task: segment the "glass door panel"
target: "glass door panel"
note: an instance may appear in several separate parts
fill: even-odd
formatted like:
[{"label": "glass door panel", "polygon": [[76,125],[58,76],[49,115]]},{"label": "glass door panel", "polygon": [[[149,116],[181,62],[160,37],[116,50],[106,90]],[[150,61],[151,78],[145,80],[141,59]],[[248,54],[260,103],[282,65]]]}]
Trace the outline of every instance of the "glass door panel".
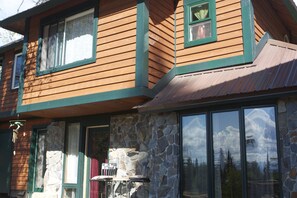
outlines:
[{"label": "glass door panel", "polygon": [[207,144],[206,121],[206,115],[194,115],[192,116],[184,116],[182,119],[182,139],[183,141],[182,145],[183,153],[183,162],[182,167],[183,175],[182,179],[183,197],[199,197],[204,198],[208,197],[208,167]]},{"label": "glass door panel", "polygon": [[214,164],[214,169],[215,197],[220,198],[227,198],[242,197],[242,189],[241,166],[240,139],[239,124],[239,111],[229,111],[231,112],[212,113],[212,130],[213,142]]},{"label": "glass door panel", "polygon": [[[89,165],[90,169],[89,174],[89,179],[95,176],[100,175],[101,171],[101,164],[105,162],[107,162],[108,157],[109,139],[109,127],[93,127],[87,129],[87,142],[86,146],[87,150],[87,154],[89,159]],[[101,183],[95,181],[91,181],[89,189],[90,189],[90,198],[98,198],[103,196],[104,197],[103,193],[105,193],[105,189],[106,187]]]},{"label": "glass door panel", "polygon": [[280,197],[280,179],[278,163],[277,143],[276,130],[275,116],[275,112],[273,107],[269,107],[265,108],[257,108],[245,109],[244,111],[245,131],[246,135],[245,139],[246,143],[247,173],[248,195],[249,198],[258,197]]}]

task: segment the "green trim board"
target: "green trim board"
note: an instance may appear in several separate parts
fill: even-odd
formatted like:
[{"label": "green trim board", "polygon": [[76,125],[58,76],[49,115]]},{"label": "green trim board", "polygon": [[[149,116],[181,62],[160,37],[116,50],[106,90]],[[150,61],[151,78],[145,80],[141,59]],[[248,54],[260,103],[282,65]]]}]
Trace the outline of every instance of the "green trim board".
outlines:
[{"label": "green trim board", "polygon": [[22,52],[23,62],[21,70],[19,82],[18,95],[18,99],[17,106],[20,106],[22,104],[23,92],[24,85],[25,71],[26,60],[27,56],[28,48],[28,41],[30,26],[30,18],[28,18],[26,19],[25,28],[25,33],[23,41],[23,45]]},{"label": "green trim board", "polygon": [[106,101],[113,100],[128,98],[142,96],[153,98],[155,94],[154,95],[153,91],[143,87],[141,88],[132,88],[126,89],[107,92],[92,94],[84,96],[81,96],[63,99],[56,100],[45,102],[38,103],[27,105],[19,105],[17,109],[17,113],[21,113],[48,109],[64,107],[83,104],[93,103]]},{"label": "green trim board", "polygon": [[255,52],[254,55],[254,59],[256,59],[256,58],[260,53],[264,47],[268,40],[272,38],[270,34],[267,32],[265,32],[265,33],[261,39],[256,46]]},{"label": "green trim board", "polygon": [[254,21],[254,17],[253,6],[251,2],[251,0],[241,0],[242,21],[242,22],[244,51],[244,63],[252,62],[255,55],[255,46]]},{"label": "green trim board", "polygon": [[[188,47],[214,42],[217,40],[217,36],[216,15],[216,5],[215,0],[184,0],[184,41],[184,47]],[[197,29],[201,27],[206,27],[208,22],[210,22],[210,36],[206,36],[205,38],[199,38],[191,40],[190,35],[190,26],[194,27],[195,26],[200,26],[194,29]],[[192,19],[191,21],[192,13],[192,9],[196,7],[200,7],[207,4],[208,4],[208,14],[206,14],[206,18],[202,17],[202,19],[198,19],[194,21]],[[206,32],[202,31],[200,31],[204,33]],[[204,28],[204,30],[206,29],[208,28]],[[198,25],[201,24],[201,26]]]},{"label": "green trim board", "polygon": [[[67,9],[62,12],[43,18],[41,21],[39,30],[38,47],[36,59],[36,76],[39,76],[48,74],[61,71],[80,66],[96,62],[97,33],[98,29],[98,14],[99,10],[98,3],[99,5],[98,0],[95,0],[91,1],[87,1],[87,2]],[[60,65],[56,66],[56,63],[48,69],[47,69],[40,71],[41,63],[42,45],[43,41],[44,27],[47,25],[58,24],[61,22],[59,21],[64,21],[67,17],[71,17],[77,14],[78,14],[91,9],[94,9],[93,16],[93,36],[92,57],[90,58],[80,60],[67,64]],[[58,48],[55,51],[55,55],[56,57],[56,53],[64,53],[62,52],[57,52]],[[63,45],[65,45],[64,42]]]},{"label": "green trim board", "polygon": [[136,87],[148,87],[148,66],[149,36],[149,12],[148,8],[146,4],[146,0],[137,0],[137,15],[136,36]]}]

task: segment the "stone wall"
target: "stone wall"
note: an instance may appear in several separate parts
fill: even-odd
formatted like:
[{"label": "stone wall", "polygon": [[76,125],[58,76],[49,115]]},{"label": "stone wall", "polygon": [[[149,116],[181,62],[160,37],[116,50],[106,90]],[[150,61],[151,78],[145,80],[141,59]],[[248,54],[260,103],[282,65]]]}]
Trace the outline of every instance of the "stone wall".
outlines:
[{"label": "stone wall", "polygon": [[61,193],[61,184],[63,172],[63,160],[64,140],[65,122],[55,122],[50,124],[47,128],[46,145],[47,152],[46,153],[46,169],[44,179],[44,192],[40,193],[36,192],[32,194],[32,198],[56,198],[60,197]]},{"label": "stone wall", "polygon": [[278,120],[280,136],[280,142],[281,160],[282,160],[281,167],[282,171],[283,193],[283,197],[289,198],[289,197],[293,198],[297,198],[297,182],[296,184],[297,178],[297,98],[289,98],[287,99],[283,99],[278,102]]},{"label": "stone wall", "polygon": [[[178,121],[178,116],[174,113],[162,113],[158,114],[130,114],[113,116],[111,119],[111,126],[110,147],[109,156],[110,160],[118,163],[118,176],[143,175],[149,177],[150,183],[145,185],[137,184],[132,187],[131,190],[132,197],[147,197],[156,198],[160,197],[164,198],[168,197],[169,198],[178,197],[179,187],[179,144]],[[121,197],[118,193],[116,197]]]}]

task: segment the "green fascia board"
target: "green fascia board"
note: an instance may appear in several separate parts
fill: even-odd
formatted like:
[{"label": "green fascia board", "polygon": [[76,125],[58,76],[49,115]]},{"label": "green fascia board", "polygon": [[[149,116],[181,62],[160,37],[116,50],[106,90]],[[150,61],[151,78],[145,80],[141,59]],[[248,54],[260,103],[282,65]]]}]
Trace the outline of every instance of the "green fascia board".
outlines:
[{"label": "green fascia board", "polygon": [[256,46],[254,57],[254,59],[258,56],[264,47],[268,40],[272,38],[268,32],[265,32],[265,33],[261,39]]},{"label": "green fascia board", "polygon": [[145,0],[137,0],[137,15],[136,36],[136,87],[147,87],[148,85],[148,61],[149,39],[149,11]]},{"label": "green fascia board", "polygon": [[103,102],[113,100],[123,99],[128,98],[146,96],[144,97],[152,98],[156,95],[154,93],[151,89],[140,87],[142,88],[132,88],[126,89],[107,92],[92,94],[84,96],[79,96],[70,98],[54,100],[52,101],[38,103],[26,105],[18,105],[17,109],[17,113],[21,113],[42,110],[65,107],[69,106],[80,105],[99,102]]},{"label": "green fascia board", "polygon": [[297,9],[295,3],[291,0],[283,0],[283,1],[289,12],[293,18],[296,23],[297,21]]},{"label": "green fascia board", "polygon": [[175,67],[173,68],[169,71],[169,72],[165,74],[153,88],[153,92],[156,93],[157,93],[163,89],[176,75],[176,67]]},{"label": "green fascia board", "polygon": [[251,0],[241,0],[242,20],[243,35],[244,53],[244,63],[248,63],[253,61],[255,51],[255,47],[254,20],[253,21],[254,17],[253,6],[251,2]]}]

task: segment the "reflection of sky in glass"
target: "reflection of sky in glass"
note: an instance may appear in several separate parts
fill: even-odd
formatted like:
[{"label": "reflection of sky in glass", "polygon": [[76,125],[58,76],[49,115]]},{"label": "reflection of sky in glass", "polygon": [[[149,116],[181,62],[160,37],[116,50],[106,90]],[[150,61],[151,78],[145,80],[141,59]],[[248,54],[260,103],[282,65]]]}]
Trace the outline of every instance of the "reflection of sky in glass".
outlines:
[{"label": "reflection of sky in glass", "polygon": [[245,120],[246,142],[247,161],[250,162],[257,161],[262,168],[267,161],[267,154],[271,163],[271,168],[277,168],[277,151],[276,132],[274,108],[272,107],[263,108],[247,109],[244,112]]},{"label": "reflection of sky in glass", "polygon": [[183,129],[182,127],[183,145],[183,158],[188,159],[186,158],[191,158],[193,162],[194,161],[198,158],[198,163],[206,163],[207,161],[207,154],[206,147],[207,149],[206,136],[206,116],[204,115],[194,115],[192,116],[184,116],[182,119]]},{"label": "reflection of sky in glass", "polygon": [[239,121],[238,112],[237,111],[234,111],[230,112],[214,113],[212,117],[213,117],[213,145],[215,161],[214,163],[217,165],[221,164],[221,166],[223,162],[222,160],[226,161],[227,156],[229,151],[235,165],[240,166],[240,144],[239,125]]}]

